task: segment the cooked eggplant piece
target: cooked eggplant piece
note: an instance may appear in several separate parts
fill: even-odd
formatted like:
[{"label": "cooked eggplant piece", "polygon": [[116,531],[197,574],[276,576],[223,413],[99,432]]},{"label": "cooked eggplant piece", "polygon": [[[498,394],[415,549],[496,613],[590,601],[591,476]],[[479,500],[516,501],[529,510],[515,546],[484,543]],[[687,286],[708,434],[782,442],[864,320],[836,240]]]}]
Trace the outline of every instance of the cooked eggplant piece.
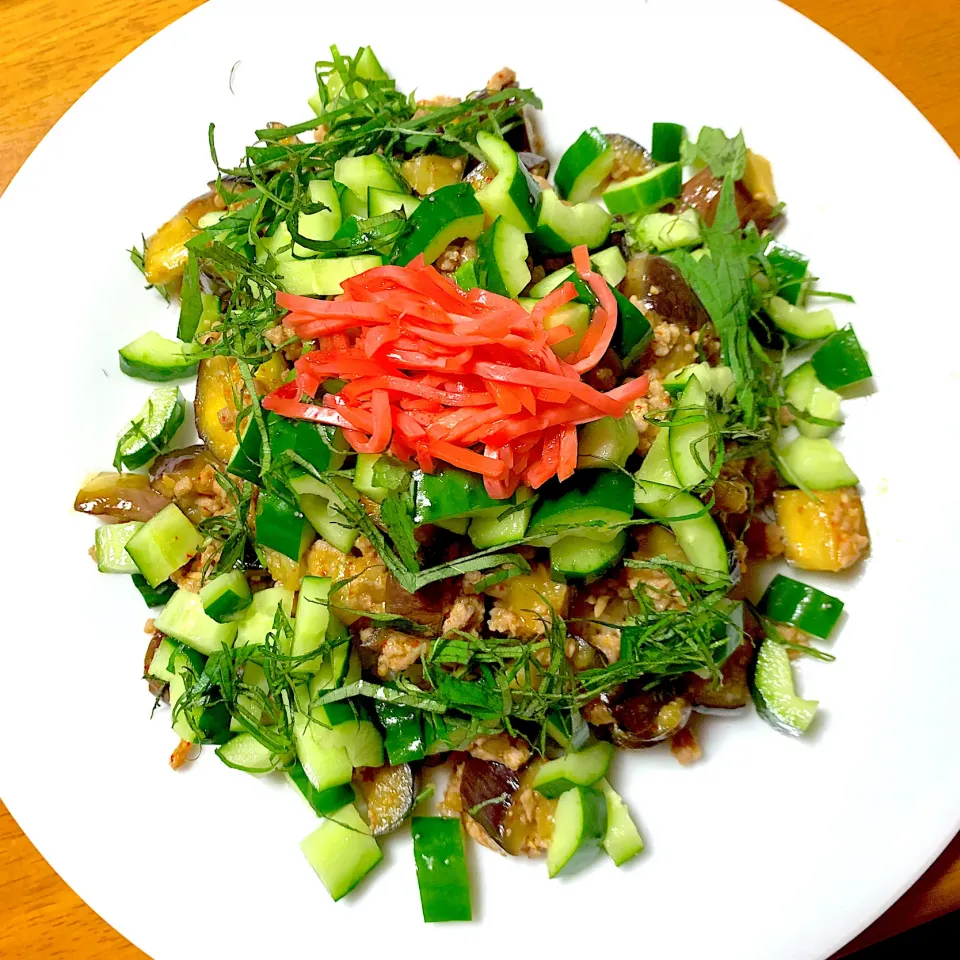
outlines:
[{"label": "cooked eggplant piece", "polygon": [[199,436],[204,440],[212,454],[223,464],[229,461],[237,445],[235,426],[237,408],[234,399],[235,391],[242,391],[242,382],[235,363],[221,355],[200,361],[196,388],[195,411],[196,425]]},{"label": "cooked eggplant piece", "polygon": [[206,214],[223,208],[223,200],[214,192],[209,192],[190,201],[172,218],[164,224],[146,241],[144,257],[144,270],[147,281],[151,284],[161,286],[179,282],[187,259],[186,243],[200,232],[198,221]]},{"label": "cooked eggplant piece", "polygon": [[151,488],[150,479],[147,475],[128,473],[102,472],[88,479],[81,488],[75,500],[74,509],[79,512],[110,517],[124,521],[148,521],[172,501]]},{"label": "cooked eggplant piece", "polygon": [[201,476],[207,468],[216,465],[212,455],[204,445],[198,444],[172,451],[157,458],[150,469],[150,484],[153,489],[167,498],[174,501],[193,523],[197,523],[205,517],[198,504],[198,497],[208,496],[212,493],[201,484]]},{"label": "cooked eggplant piece", "polygon": [[552,837],[557,800],[544,797],[532,788],[537,772],[544,761],[536,758],[524,768],[520,775],[520,788],[506,813],[501,847],[510,855],[537,855],[546,850]]},{"label": "cooked eggplant piece", "polygon": [[627,264],[627,272],[621,287],[625,296],[638,298],[642,312],[652,321],[660,320],[679,324],[689,330],[696,330],[709,321],[709,316],[696,294],[687,283],[677,268],[662,256],[642,255],[630,259]]},{"label": "cooked eggplant piece", "polygon": [[744,604],[743,635],[742,642],[721,667],[721,684],[715,685],[712,679],[705,679],[690,673],[684,696],[698,713],[727,714],[731,711],[743,708],[750,700],[748,672],[754,657],[755,650],[763,638],[762,625],[749,605]]},{"label": "cooked eggplant piece", "polygon": [[625,136],[618,134],[606,134],[606,139],[614,148],[614,163],[609,176],[609,181],[616,182],[647,173],[655,167],[656,163],[647,150],[635,141]]},{"label": "cooked eggplant piece", "polygon": [[357,784],[366,803],[367,817],[373,835],[378,836],[389,833],[397,829],[408,815],[413,805],[415,793],[415,780],[409,764],[394,766],[385,766],[367,771]]},{"label": "cooked eggplant piece", "polygon": [[866,553],[870,542],[860,495],[854,487],[832,490],[811,491],[812,497],[800,490],[779,490],[774,493],[777,521],[783,531],[784,554],[788,561],[803,569],[837,572],[853,565]]},{"label": "cooked eggplant piece", "polygon": [[607,704],[614,718],[614,724],[603,728],[618,746],[629,749],[636,749],[651,746],[671,736],[685,726],[691,714],[691,705],[670,687],[644,691],[641,681],[634,681],[624,685],[617,696],[600,696]]},{"label": "cooked eggplant piece", "polygon": [[[715,177],[709,167],[705,167],[685,184],[682,191],[679,206],[680,210],[694,208],[706,222],[712,225],[715,218],[723,179]],[[752,195],[742,181],[737,181],[735,188],[735,202],[741,224],[744,228],[751,220],[755,223],[758,230],[762,232],[770,227],[777,218],[772,205],[764,197]]]},{"label": "cooked eggplant piece", "polygon": [[550,170],[550,163],[549,159],[539,154],[526,151],[521,151],[518,155],[519,160],[531,175],[548,178]]},{"label": "cooked eggplant piece", "polygon": [[520,775],[503,764],[468,756],[464,762],[460,790],[461,801],[464,811],[470,814],[496,843],[503,846],[507,813],[520,785]]},{"label": "cooked eggplant piece", "polygon": [[431,154],[422,154],[401,163],[401,173],[414,192],[421,196],[425,196],[444,186],[459,183],[463,178],[465,167],[465,157],[448,157]]}]

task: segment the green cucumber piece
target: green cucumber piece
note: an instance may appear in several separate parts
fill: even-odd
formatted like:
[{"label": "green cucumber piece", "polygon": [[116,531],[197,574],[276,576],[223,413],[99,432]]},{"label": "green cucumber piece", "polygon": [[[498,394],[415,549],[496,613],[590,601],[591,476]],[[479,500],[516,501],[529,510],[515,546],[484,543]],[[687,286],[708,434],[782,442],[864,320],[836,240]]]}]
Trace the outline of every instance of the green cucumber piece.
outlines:
[{"label": "green cucumber piece", "polygon": [[420,199],[410,194],[374,187],[370,187],[368,191],[367,200],[368,211],[371,218],[402,210],[404,214],[408,219],[421,203]]},{"label": "green cucumber piece", "polygon": [[[172,680],[175,674],[173,668],[174,658],[184,647],[168,638],[164,637],[160,642],[147,668],[146,676],[168,683]],[[198,667],[202,671],[203,663],[201,657]]]},{"label": "green cucumber piece", "polygon": [[552,799],[577,786],[591,786],[606,776],[614,751],[613,745],[606,742],[599,742],[581,750],[543,764],[538,770],[532,787],[543,796]]},{"label": "green cucumber piece", "polygon": [[154,390],[135,419],[129,422],[119,435],[114,458],[114,466],[118,470],[122,467],[132,470],[145,465],[165,450],[185,420],[186,402],[178,387],[164,386]]},{"label": "green cucumber piece", "polygon": [[136,339],[119,350],[119,363],[121,371],[129,376],[156,382],[161,382],[186,378],[196,374],[200,359],[198,355],[201,350],[199,345],[166,339],[159,334],[151,331]]},{"label": "green cucumber piece", "polygon": [[806,584],[778,573],[768,586],[758,605],[759,612],[774,621],[795,627],[811,635],[825,640],[829,638],[841,616],[844,606],[843,601]]},{"label": "green cucumber piece", "polygon": [[155,620],[156,629],[190,647],[203,655],[208,656],[233,646],[238,630],[236,623],[219,623],[205,614],[200,595],[181,588],[171,598]]},{"label": "green cucumber piece", "polygon": [[262,492],[257,501],[256,520],[256,529],[257,543],[262,546],[271,548],[295,561],[299,561],[312,539],[312,533],[304,515],[294,504],[276,494]]},{"label": "green cucumber piece", "polygon": [[458,183],[443,187],[426,196],[409,218],[407,230],[399,239],[392,253],[391,262],[406,265],[422,254],[425,263],[431,263],[438,258],[452,241],[463,238],[476,240],[484,229],[484,211],[469,183]]},{"label": "green cucumber piece", "polygon": [[821,383],[834,390],[853,385],[871,377],[872,372],[867,358],[852,327],[847,326],[832,334],[817,350],[811,359],[811,363]]},{"label": "green cucumber piece", "polygon": [[561,198],[575,204],[588,200],[610,173],[615,159],[615,150],[606,137],[598,128],[594,127],[584,131],[564,153],[557,166],[554,176],[557,192]]},{"label": "green cucumber piece", "polygon": [[170,504],[145,523],[127,542],[126,549],[150,587],[156,587],[200,552],[203,546],[203,539],[196,528],[175,504]]},{"label": "green cucumber piece", "polygon": [[462,290],[467,291],[480,287],[477,275],[477,262],[475,258],[462,262],[453,275],[456,283]]},{"label": "green cucumber piece", "polygon": [[598,855],[606,832],[607,820],[606,800],[601,792],[591,787],[575,786],[561,795],[556,805],[554,829],[547,855],[548,874],[551,879],[559,875],[572,875],[590,864]]},{"label": "green cucumber piece", "polygon": [[540,188],[510,146],[503,139],[481,130],[477,135],[477,145],[483,152],[488,162],[497,172],[495,178],[477,191],[476,198],[491,221],[500,218],[522,233],[532,232],[536,226],[541,194]]},{"label": "green cucumber piece", "polygon": [[[726,547],[717,524],[707,511],[703,503],[693,495],[670,486],[650,481],[641,475],[642,469],[635,476],[635,502],[637,507],[649,516],[665,522],[671,529],[691,564],[722,578],[729,578],[729,562]],[[647,459],[655,451],[652,447]]]},{"label": "green cucumber piece", "polygon": [[292,617],[294,593],[282,587],[272,587],[253,594],[251,603],[246,609],[242,618],[235,623],[238,631],[235,646],[238,647],[264,644],[267,636],[273,629],[278,608],[282,610],[288,620]]},{"label": "green cucumber piece", "polygon": [[674,162],[680,160],[681,145],[686,133],[685,128],[679,124],[663,122],[654,122],[652,126],[651,155],[656,162],[661,164]]},{"label": "green cucumber piece", "polygon": [[768,638],[761,644],[752,673],[751,684],[752,695],[759,715],[781,732],[794,736],[800,736],[808,729],[814,718],[818,707],[818,701],[803,699],[796,695],[792,668],[786,647]]},{"label": "green cucumber piece", "polygon": [[[291,655],[295,657],[302,657],[319,648],[325,642],[330,615],[329,598],[332,581],[330,577],[306,576],[302,580],[299,594]],[[321,668],[324,658],[322,654],[293,667],[294,672],[314,673]]]},{"label": "green cucumber piece", "polygon": [[252,602],[252,594],[245,573],[241,570],[232,570],[215,578],[204,585],[199,594],[206,615],[220,624],[237,619]]},{"label": "green cucumber piece", "polygon": [[372,254],[325,259],[291,260],[278,263],[277,272],[284,290],[292,294],[314,296],[335,296],[342,293],[342,282],[383,264],[382,257]]},{"label": "green cucumber piece", "polygon": [[475,474],[447,466],[432,474],[414,471],[414,520],[417,524],[430,523],[457,517],[496,516],[516,501],[512,498],[508,500],[495,500],[487,494],[482,478]]},{"label": "green cucumber piece", "polygon": [[381,154],[372,153],[355,156],[343,157],[336,161],[334,169],[334,179],[348,188],[358,200],[366,203],[370,187],[397,193],[404,193],[404,182],[388,159]]},{"label": "green cucumber piece", "polygon": [[132,574],[132,582],[143,598],[147,606],[152,608],[164,605],[176,591],[177,587],[172,581],[168,580],[162,582],[155,587],[151,586],[139,572]]},{"label": "green cucumber piece", "polygon": [[381,862],[383,855],[375,838],[371,835],[370,828],[352,805],[348,805],[332,814],[322,825],[301,842],[301,850],[334,901],[338,901],[349,893]]},{"label": "green cucumber piece", "polygon": [[575,246],[586,245],[590,250],[600,247],[607,241],[612,224],[612,217],[599,205],[589,202],[566,206],[553,190],[543,191],[538,223],[533,235],[537,245],[546,253],[564,253],[572,251]]},{"label": "green cucumber piece", "polygon": [[558,307],[548,313],[543,319],[543,326],[547,331],[560,326],[569,327],[573,332],[570,336],[550,345],[553,352],[561,359],[566,359],[578,351],[589,327],[591,316],[591,310],[589,306],[576,302],[569,302]]},{"label": "green cucumber piece", "polygon": [[644,845],[642,838],[623,800],[604,778],[597,785],[603,794],[606,802],[607,814],[607,827],[602,843],[603,848],[618,868],[643,851]]},{"label": "green cucumber piece", "polygon": [[378,718],[385,732],[384,745],[390,764],[397,765],[423,759],[426,750],[421,711],[408,707],[377,701],[375,707]]},{"label": "green cucumber piece", "polygon": [[351,784],[341,784],[322,791],[316,790],[310,782],[301,764],[296,761],[286,772],[288,779],[299,791],[317,815],[321,817],[327,817],[348,804],[354,803],[355,795],[354,790]]},{"label": "green cucumber piece", "polygon": [[472,917],[469,882],[460,818],[428,817],[412,817],[413,846],[423,919],[427,922],[471,921]]},{"label": "green cucumber piece", "polygon": [[98,571],[102,573],[135,574],[139,572],[137,565],[127,552],[126,547],[130,539],[144,526],[143,522],[131,521],[123,523],[99,526],[95,532],[95,555]]},{"label": "green cucumber piece", "polygon": [[[328,209],[309,214],[300,214],[297,227],[299,233],[305,238],[316,241],[331,241],[342,225],[342,215],[339,194],[332,180],[313,180],[308,183],[307,190],[309,201],[314,204],[324,204]],[[297,246],[296,253],[300,256],[315,256],[315,253],[307,248]]]},{"label": "green cucumber piece", "polygon": [[859,481],[857,476],[850,468],[843,455],[829,439],[799,436],[778,451],[778,455],[785,478],[794,485],[804,487],[810,490],[828,490],[856,485]]},{"label": "green cucumber piece", "polygon": [[769,264],[773,271],[776,281],[775,294],[791,304],[802,305],[806,292],[804,281],[806,279],[809,261],[803,254],[775,242],[766,254]]},{"label": "green cucumber piece", "polygon": [[527,263],[528,249],[525,234],[501,216],[489,228],[481,234],[477,242],[477,277],[480,287],[509,298],[514,298],[529,284],[531,276]]},{"label": "green cucumber piece", "polygon": [[596,579],[616,564],[623,555],[627,545],[627,534],[625,530],[619,532],[612,540],[604,542],[580,536],[565,536],[549,547],[551,572],[556,579]]},{"label": "green cucumber piece", "polygon": [[[812,364],[808,362],[803,364],[786,377],[784,384],[786,400],[798,411],[795,423],[799,432],[806,437],[816,439],[828,437],[842,422],[841,403],[842,399],[840,395],[822,384],[818,379]],[[817,419],[831,422],[821,423],[804,419],[804,414]]]},{"label": "green cucumber piece", "polygon": [[659,165],[644,175],[632,177],[612,185],[603,193],[603,199],[609,211],[613,214],[647,213],[657,210],[670,200],[679,196],[682,186],[682,168],[678,162]]},{"label": "green cucumber piece", "polygon": [[616,471],[593,471],[575,479],[575,486],[555,499],[542,502],[534,514],[527,532],[527,536],[537,536],[538,540],[530,541],[534,546],[551,546],[563,537],[576,536],[606,542],[616,539],[620,531],[597,523],[618,524],[631,520],[633,516],[633,481],[629,476]]},{"label": "green cucumber piece", "polygon": [[807,341],[823,339],[837,330],[836,324],[832,311],[826,308],[816,311],[807,311],[778,296],[774,296],[764,303],[765,311],[775,327],[793,341]]},{"label": "green cucumber piece", "polygon": [[[529,525],[532,512],[532,506],[521,509],[513,509],[507,517],[500,519],[499,515],[476,517],[469,522],[469,536],[475,548],[479,550],[505,545],[523,538]],[[515,499],[518,504],[524,502],[531,494],[526,488],[518,488]]]},{"label": "green cucumber piece", "polygon": [[662,382],[664,389],[673,396],[681,394],[692,376],[696,376],[706,391],[729,400],[734,396],[734,377],[730,367],[723,365],[715,367],[706,362],[689,364],[670,373]]},{"label": "green cucumber piece", "polygon": [[353,486],[357,492],[380,504],[392,493],[409,484],[410,472],[402,463],[382,454],[357,454]]},{"label": "green cucumber piece", "polygon": [[216,754],[227,766],[255,775],[262,775],[283,769],[289,758],[275,754],[248,732],[239,734],[217,748]]},{"label": "green cucumber piece", "polygon": [[635,240],[637,246],[663,252],[701,244],[702,238],[697,211],[691,208],[676,214],[671,214],[656,212],[647,214],[641,217],[630,232],[631,238]]},{"label": "green cucumber piece", "polygon": [[[626,263],[620,250],[616,247],[610,247],[593,253],[590,257],[590,261],[593,266],[612,287],[617,287],[626,275]],[[574,265],[569,265],[547,275],[530,288],[529,297],[536,299],[541,299],[560,286],[567,280],[573,278],[576,272]]]},{"label": "green cucumber piece", "polygon": [[620,419],[608,416],[584,425],[579,432],[577,469],[615,469],[625,467],[627,460],[636,450],[639,440],[639,433],[633,419],[629,414]]},{"label": "green cucumber piece", "polygon": [[680,486],[687,488],[695,487],[709,477],[712,468],[716,429],[708,403],[707,392],[698,376],[694,375],[689,378],[673,412],[670,426],[666,428],[669,434],[669,453],[672,466]]}]

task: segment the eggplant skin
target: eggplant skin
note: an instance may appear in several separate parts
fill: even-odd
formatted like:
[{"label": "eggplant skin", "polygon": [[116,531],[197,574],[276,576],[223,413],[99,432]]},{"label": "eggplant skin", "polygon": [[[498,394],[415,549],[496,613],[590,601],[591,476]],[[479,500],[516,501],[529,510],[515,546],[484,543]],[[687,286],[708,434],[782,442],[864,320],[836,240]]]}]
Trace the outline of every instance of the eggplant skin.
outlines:
[{"label": "eggplant skin", "polygon": [[101,516],[107,516],[120,521],[148,521],[173,501],[151,488],[149,477],[143,474],[103,472],[88,479],[77,494],[74,505],[75,511]]},{"label": "eggplant skin", "polygon": [[369,776],[365,776],[359,785],[367,806],[367,816],[373,835],[378,836],[392,832],[400,826],[409,813],[413,805],[415,789],[415,780],[409,763],[395,766],[385,766],[369,772]]},{"label": "eggplant skin", "polygon": [[464,811],[470,815],[498,845],[503,846],[507,814],[514,798],[520,787],[520,775],[503,764],[468,756],[464,762],[460,790],[461,801]]},{"label": "eggplant skin", "polygon": [[641,682],[632,681],[625,684],[614,694],[601,695],[601,699],[613,718],[613,723],[600,728],[617,746],[627,749],[638,749],[651,746],[670,737],[686,726],[692,713],[691,704],[670,685],[652,690],[644,690]]}]

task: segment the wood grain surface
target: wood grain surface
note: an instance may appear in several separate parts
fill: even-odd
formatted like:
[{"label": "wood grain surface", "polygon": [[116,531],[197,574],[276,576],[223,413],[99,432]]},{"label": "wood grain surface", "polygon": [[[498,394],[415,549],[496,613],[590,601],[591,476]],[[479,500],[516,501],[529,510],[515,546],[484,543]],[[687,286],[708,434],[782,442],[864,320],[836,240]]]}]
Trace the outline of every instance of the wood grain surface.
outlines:
[{"label": "wood grain surface", "polygon": [[[0,0],[0,193],[42,137],[73,102],[114,64],[161,28],[200,3],[195,0]],[[912,0],[907,16],[902,0],[795,0],[790,4],[835,34],[890,78],[921,110],[956,150],[960,150],[960,111],[957,106],[960,83],[960,4],[954,0]],[[136,960],[145,955],[109,927],[63,883],[24,836],[4,806],[0,805],[0,957]],[[921,880],[847,949],[847,953],[960,907],[960,840],[959,836]]]}]

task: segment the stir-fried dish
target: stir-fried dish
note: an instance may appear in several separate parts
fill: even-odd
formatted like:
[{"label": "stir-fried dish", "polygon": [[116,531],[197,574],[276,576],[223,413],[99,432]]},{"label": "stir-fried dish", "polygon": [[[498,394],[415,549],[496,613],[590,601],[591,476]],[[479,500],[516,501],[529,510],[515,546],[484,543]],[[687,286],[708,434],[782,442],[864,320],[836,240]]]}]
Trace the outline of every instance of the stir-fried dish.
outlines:
[{"label": "stir-fried dish", "polygon": [[[814,722],[819,704],[796,693],[791,661],[802,655],[833,659],[812,642],[831,638],[843,601],[782,573],[760,590],[753,574],[777,557],[799,570],[844,571],[863,557],[869,544],[856,476],[829,436],[842,424],[841,392],[872,374],[854,331],[812,301],[849,296],[819,290],[806,257],[774,239],[784,217],[768,161],[714,127],[692,139],[678,123],[654,123],[649,150],[625,135],[586,129],[551,169],[535,130],[536,96],[504,68],[478,93],[420,101],[399,92],[368,47],[346,57],[335,49],[318,67],[312,119],[292,126],[268,123],[236,167],[224,167],[209,132],[217,179],[131,254],[150,285],[179,307],[176,340],[149,331],[118,351],[123,373],[160,384],[119,434],[114,468],[85,482],[75,508],[103,517],[92,552],[101,572],[128,575],[151,609],[144,672],[157,707],[169,704],[177,768],[208,743],[226,765],[255,776],[286,776],[322,821],[301,848],[334,900],[345,895],[379,864],[384,835],[410,828],[425,921],[471,919],[463,833],[506,855],[546,856],[549,877],[577,872],[604,851],[619,867],[644,848],[630,811],[607,778],[614,753],[665,743],[683,765],[701,758],[695,727],[704,714],[730,714],[752,703],[780,731],[801,736]],[[196,442],[189,444],[188,403],[175,381],[196,378]]]}]

